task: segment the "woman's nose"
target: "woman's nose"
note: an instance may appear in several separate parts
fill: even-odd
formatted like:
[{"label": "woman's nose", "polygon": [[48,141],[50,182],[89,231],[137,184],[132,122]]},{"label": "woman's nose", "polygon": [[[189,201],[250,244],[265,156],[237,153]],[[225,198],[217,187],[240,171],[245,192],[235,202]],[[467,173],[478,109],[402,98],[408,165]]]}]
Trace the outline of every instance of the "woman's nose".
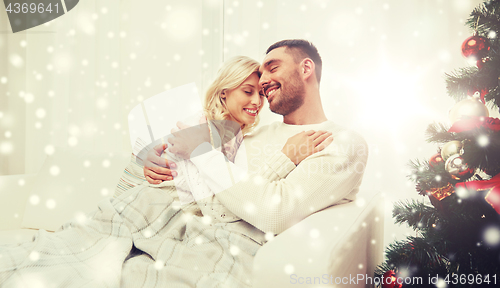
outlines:
[{"label": "woman's nose", "polygon": [[260,107],[261,103],[261,97],[258,91],[254,92],[256,93],[253,93],[251,100],[251,104],[253,105],[257,105],[255,106]]}]

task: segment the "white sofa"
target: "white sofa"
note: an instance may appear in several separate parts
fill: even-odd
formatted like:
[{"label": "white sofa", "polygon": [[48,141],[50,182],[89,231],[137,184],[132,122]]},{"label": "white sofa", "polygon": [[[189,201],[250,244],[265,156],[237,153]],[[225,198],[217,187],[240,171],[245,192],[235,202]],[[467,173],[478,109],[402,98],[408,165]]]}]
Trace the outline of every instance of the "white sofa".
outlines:
[{"label": "white sofa", "polygon": [[[373,276],[373,269],[383,260],[383,206],[380,193],[372,191],[361,191],[356,202],[328,208],[312,215],[279,235],[263,246],[258,252],[254,261],[254,287],[332,287],[331,283],[337,282],[337,286],[354,287],[374,287],[360,279],[361,275]],[[96,203],[103,198],[112,196],[120,175],[130,159],[130,154],[111,154],[62,149],[58,149],[54,155],[48,156],[41,170],[36,174],[14,175],[0,176],[0,245],[31,240],[37,229],[54,230],[67,221],[94,209]]]}]

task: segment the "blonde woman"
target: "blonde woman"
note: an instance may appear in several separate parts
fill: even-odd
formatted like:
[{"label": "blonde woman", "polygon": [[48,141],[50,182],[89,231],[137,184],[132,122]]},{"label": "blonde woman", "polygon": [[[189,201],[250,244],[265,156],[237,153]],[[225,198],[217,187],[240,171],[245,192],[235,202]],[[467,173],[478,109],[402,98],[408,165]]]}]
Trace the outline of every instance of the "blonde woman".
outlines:
[{"label": "blonde woman", "polygon": [[[237,56],[225,62],[219,71],[216,78],[207,90],[204,100],[202,122],[208,122],[185,132],[199,136],[205,133],[206,138],[226,156],[229,161],[233,162],[237,151],[241,144],[244,136],[252,131],[259,122],[258,116],[263,106],[264,98],[260,93],[259,84],[259,63],[251,58],[243,56]],[[176,163],[177,173],[174,181],[151,181],[151,177],[145,174],[145,178],[149,181],[141,184],[164,189],[166,193],[172,193],[172,197],[180,202],[183,211],[199,216],[209,217],[208,219],[213,222],[232,222],[240,219],[220,204],[214,195],[216,191],[211,191],[198,173],[198,169],[189,161],[183,161],[182,157],[176,155],[180,150],[178,146],[172,146],[166,150],[167,145],[158,145],[150,154],[161,154],[162,158]],[[164,180],[173,180],[172,176]],[[144,167],[145,171],[152,171]],[[190,158],[186,154],[184,158]]]}]

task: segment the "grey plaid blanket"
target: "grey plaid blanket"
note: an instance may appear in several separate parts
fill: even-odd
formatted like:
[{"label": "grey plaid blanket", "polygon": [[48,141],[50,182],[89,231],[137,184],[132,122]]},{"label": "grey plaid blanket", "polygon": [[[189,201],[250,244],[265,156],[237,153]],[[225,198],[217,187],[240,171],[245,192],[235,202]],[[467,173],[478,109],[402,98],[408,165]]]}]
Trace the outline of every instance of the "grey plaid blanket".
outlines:
[{"label": "grey plaid blanket", "polygon": [[77,219],[64,225],[54,234],[42,230],[29,242],[6,246],[0,246],[0,287],[173,287],[251,287],[252,258],[264,242],[264,234],[244,221],[212,224],[203,217],[190,214],[181,209],[181,205],[172,196],[175,190],[170,187],[156,188],[141,185],[127,191],[117,198],[105,200],[99,203],[98,209],[88,214],[86,218]]}]

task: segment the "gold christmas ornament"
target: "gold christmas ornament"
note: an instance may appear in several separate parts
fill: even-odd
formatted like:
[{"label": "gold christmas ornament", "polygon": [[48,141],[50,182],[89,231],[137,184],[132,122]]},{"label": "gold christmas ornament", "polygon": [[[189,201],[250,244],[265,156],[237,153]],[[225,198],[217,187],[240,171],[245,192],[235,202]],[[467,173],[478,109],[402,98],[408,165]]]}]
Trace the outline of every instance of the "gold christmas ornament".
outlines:
[{"label": "gold christmas ornament", "polygon": [[459,141],[456,140],[448,142],[442,146],[441,151],[441,156],[443,160],[444,161],[448,160],[451,156],[457,154],[461,155],[463,154],[461,150],[463,149],[463,144]]},{"label": "gold christmas ornament", "polygon": [[478,97],[474,97],[465,99],[457,103],[450,111],[449,116],[451,123],[455,123],[458,120],[464,116],[472,116],[485,117],[489,117],[489,112],[487,108],[481,101]]}]

